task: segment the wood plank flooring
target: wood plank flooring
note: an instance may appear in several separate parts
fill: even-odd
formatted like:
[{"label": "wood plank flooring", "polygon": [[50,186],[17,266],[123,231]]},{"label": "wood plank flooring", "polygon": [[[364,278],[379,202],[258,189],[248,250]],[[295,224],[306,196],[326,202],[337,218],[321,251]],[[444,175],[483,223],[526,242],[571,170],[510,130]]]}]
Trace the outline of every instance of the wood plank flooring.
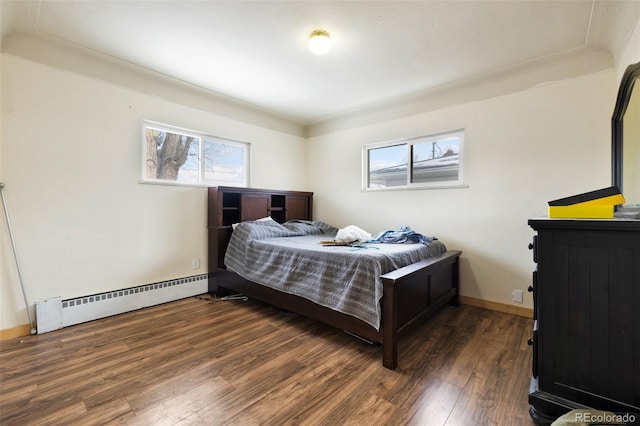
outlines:
[{"label": "wood plank flooring", "polygon": [[532,329],[532,319],[465,306],[445,308],[399,345],[399,366],[394,372],[381,367],[381,347],[370,345],[333,328],[250,301],[218,301],[206,296],[190,298],[48,333],[0,342],[0,424],[5,425],[259,425],[299,424],[304,425],[534,425],[528,414],[527,396],[530,376],[531,350],[526,343]]}]

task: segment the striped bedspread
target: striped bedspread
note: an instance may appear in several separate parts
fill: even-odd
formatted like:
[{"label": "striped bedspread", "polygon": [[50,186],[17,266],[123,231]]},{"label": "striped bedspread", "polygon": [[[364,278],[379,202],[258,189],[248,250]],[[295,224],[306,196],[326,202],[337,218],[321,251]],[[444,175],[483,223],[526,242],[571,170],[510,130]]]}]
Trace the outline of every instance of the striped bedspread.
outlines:
[{"label": "striped bedspread", "polygon": [[363,244],[359,247],[339,246],[322,246],[321,241],[334,239],[338,229],[319,221],[292,221],[282,225],[272,220],[239,223],[233,232],[225,255],[225,265],[245,279],[288,293],[303,297],[323,306],[358,318],[377,329],[380,327],[381,313],[379,302],[384,292],[380,276],[388,272],[429,257],[440,255],[446,251],[444,244],[435,239],[430,245],[418,244]]}]

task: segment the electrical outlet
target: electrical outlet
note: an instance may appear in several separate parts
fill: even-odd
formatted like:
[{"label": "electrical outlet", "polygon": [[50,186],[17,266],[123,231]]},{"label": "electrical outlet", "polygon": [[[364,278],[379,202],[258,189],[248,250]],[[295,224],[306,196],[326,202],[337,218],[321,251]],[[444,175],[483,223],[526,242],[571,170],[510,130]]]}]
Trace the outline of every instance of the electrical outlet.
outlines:
[{"label": "electrical outlet", "polygon": [[195,269],[199,269],[200,267],[200,259],[193,259],[192,262],[192,268]]},{"label": "electrical outlet", "polygon": [[521,290],[513,290],[512,293],[512,301],[518,303],[523,303],[523,291]]}]

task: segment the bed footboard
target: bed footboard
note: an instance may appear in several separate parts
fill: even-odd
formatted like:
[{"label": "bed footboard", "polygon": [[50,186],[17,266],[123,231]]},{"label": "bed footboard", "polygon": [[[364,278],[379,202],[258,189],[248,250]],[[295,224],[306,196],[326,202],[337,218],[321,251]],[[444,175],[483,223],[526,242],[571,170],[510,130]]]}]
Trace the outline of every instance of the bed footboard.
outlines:
[{"label": "bed footboard", "polygon": [[393,369],[397,366],[397,351],[398,341],[401,336],[417,326],[437,311],[442,306],[448,303],[458,306],[459,260],[462,251],[448,251],[442,255],[437,257],[426,259],[388,273],[382,276],[383,286],[383,305],[382,326],[383,364],[386,368]]}]

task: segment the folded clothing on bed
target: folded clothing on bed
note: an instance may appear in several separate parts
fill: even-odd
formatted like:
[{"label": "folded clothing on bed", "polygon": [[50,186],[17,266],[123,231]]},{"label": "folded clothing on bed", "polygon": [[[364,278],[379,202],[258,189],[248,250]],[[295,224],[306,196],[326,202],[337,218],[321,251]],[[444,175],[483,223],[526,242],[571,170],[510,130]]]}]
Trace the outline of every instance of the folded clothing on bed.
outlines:
[{"label": "folded clothing on bed", "polygon": [[394,244],[413,243],[419,243],[427,245],[431,244],[431,242],[438,238],[423,235],[415,232],[410,227],[405,225],[395,230],[389,230],[381,232],[368,241],[370,243],[390,243]]},{"label": "folded clothing on bed", "polygon": [[339,229],[335,237],[335,241],[340,242],[354,242],[359,241],[364,242],[371,239],[372,235],[366,231],[354,225],[349,225],[349,226]]}]

